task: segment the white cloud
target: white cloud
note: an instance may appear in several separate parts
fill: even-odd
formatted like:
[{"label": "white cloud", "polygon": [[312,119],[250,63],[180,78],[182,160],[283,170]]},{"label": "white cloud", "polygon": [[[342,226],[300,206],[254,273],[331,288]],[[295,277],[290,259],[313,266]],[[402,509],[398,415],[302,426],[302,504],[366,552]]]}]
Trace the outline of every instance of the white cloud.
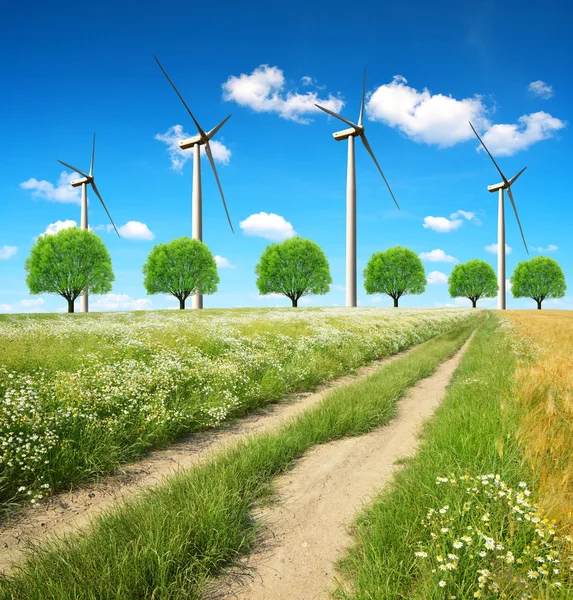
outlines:
[{"label": "white cloud", "polygon": [[45,231],[39,236],[41,237],[45,235],[52,235],[58,232],[63,229],[73,227],[77,227],[77,222],[73,220],[67,220],[63,221],[57,220],[55,223],[49,224]]},{"label": "white cloud", "polygon": [[[499,244],[495,243],[484,247],[486,248],[485,249],[485,250],[490,253],[497,255],[498,251],[498,245]],[[512,252],[512,248],[507,244],[505,246],[506,251],[506,255],[510,254]]]},{"label": "white cloud", "polygon": [[432,95],[426,87],[422,92],[406,85],[408,80],[397,74],[392,82],[381,86],[372,94],[367,104],[367,113],[370,119],[383,122],[398,129],[414,141],[446,147],[471,139],[474,134],[468,124],[468,120],[483,129],[490,125],[485,116],[487,110],[480,96],[458,100],[452,97],[439,94]]},{"label": "white cloud", "polygon": [[462,210],[458,210],[450,215],[451,220],[452,219],[456,219],[460,217],[464,217],[467,220],[472,221],[477,225],[481,225],[481,222],[473,212],[466,211]]},{"label": "white cloud", "polygon": [[7,260],[9,259],[16,254],[17,250],[17,246],[10,246],[6,245],[1,247],[0,248],[0,260]]},{"label": "white cloud", "polygon": [[134,299],[125,294],[118,294],[110,293],[99,298],[90,304],[90,310],[110,311],[115,310],[142,310],[149,309],[152,303],[150,299],[143,298],[139,299]]},{"label": "white cloud", "polygon": [[[153,138],[166,144],[168,153],[171,161],[171,169],[181,172],[186,162],[193,158],[194,153],[192,149],[182,150],[179,146],[180,141],[194,136],[183,131],[183,126],[178,124],[171,127],[163,134],[156,134]],[[215,161],[225,165],[229,164],[231,156],[231,150],[217,140],[211,140],[210,145],[214,160]],[[201,150],[201,156],[206,159],[207,156],[203,147]]]},{"label": "white cloud", "polygon": [[8,312],[12,311],[13,307],[12,305],[6,304],[0,304],[0,312]]},{"label": "white cloud", "polygon": [[527,89],[535,95],[544,99],[550,99],[553,95],[553,90],[552,86],[548,84],[541,80],[537,80],[528,84]]},{"label": "white cloud", "polygon": [[309,76],[304,76],[301,78],[301,82],[303,86],[309,86],[313,84],[313,81],[311,77]]},{"label": "white cloud", "polygon": [[67,171],[62,171],[60,175],[56,186],[45,180],[39,180],[32,178],[24,182],[20,183],[20,187],[27,190],[31,190],[33,198],[39,198],[60,203],[68,203],[81,204],[80,193],[80,187],[72,188],[70,184],[72,180],[77,179],[82,176],[75,173],[71,173]]},{"label": "white cloud", "polygon": [[[243,73],[239,76],[230,76],[223,85],[223,98],[227,101],[234,101],[240,105],[249,107],[257,112],[265,112],[276,113],[282,118],[300,123],[309,123],[310,119],[306,116],[320,111],[315,106],[315,102],[338,113],[344,105],[343,100],[330,94],[325,98],[320,98],[316,92],[310,91],[302,94],[292,91],[285,90],[285,79],[283,71],[277,67],[264,64],[259,66],[250,74]],[[307,76],[302,79],[303,86],[307,86],[313,83],[313,79]]]},{"label": "white cloud", "polygon": [[[119,227],[118,230],[120,234],[123,238],[134,240],[152,240],[155,236],[149,229],[145,223],[134,221],[129,221],[124,225]],[[112,225],[110,224],[106,226],[108,233],[114,230]]]},{"label": "white cloud", "polygon": [[232,265],[227,258],[216,255],[214,258],[218,268],[223,268],[236,269],[235,265]]},{"label": "white cloud", "polygon": [[240,227],[243,231],[245,235],[261,237],[273,241],[282,241],[296,235],[291,223],[286,221],[282,216],[273,213],[259,212],[261,213],[251,215],[245,220],[240,222]]},{"label": "white cloud", "polygon": [[[518,124],[495,124],[485,132],[482,137],[490,152],[496,156],[510,156],[528,148],[539,141],[551,138],[555,133],[566,126],[566,122],[554,117],[547,113],[542,111],[522,116],[518,119]],[[480,144],[478,149],[482,149]]]},{"label": "white cloud", "polygon": [[532,247],[532,249],[538,252],[543,253],[553,252],[558,250],[558,246],[553,244],[549,244],[546,248],[540,247]]},{"label": "white cloud", "polygon": [[428,274],[427,279],[427,283],[431,285],[436,284],[447,284],[449,278],[444,273],[437,271],[433,271]]},{"label": "white cloud", "polygon": [[424,218],[424,222],[423,227],[431,229],[438,232],[449,232],[459,228],[463,223],[462,219],[457,219],[451,220],[445,217],[440,217],[428,216]]},{"label": "white cloud", "polygon": [[455,263],[459,262],[458,259],[450,255],[448,255],[441,249],[435,249],[429,252],[420,252],[419,257],[423,260],[431,262],[438,262]]},{"label": "white cloud", "polygon": [[36,299],[27,299],[20,301],[20,305],[26,308],[34,308],[43,305],[46,301],[42,298],[38,298]]}]

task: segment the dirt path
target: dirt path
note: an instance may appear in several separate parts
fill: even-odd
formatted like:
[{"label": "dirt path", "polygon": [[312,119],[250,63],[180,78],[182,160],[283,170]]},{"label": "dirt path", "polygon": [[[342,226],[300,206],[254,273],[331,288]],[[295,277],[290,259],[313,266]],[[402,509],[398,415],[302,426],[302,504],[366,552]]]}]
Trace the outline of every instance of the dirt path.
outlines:
[{"label": "dirt path", "polygon": [[72,492],[57,495],[33,509],[28,510],[17,518],[7,523],[0,523],[0,573],[9,573],[12,566],[23,558],[24,551],[31,542],[40,542],[45,538],[83,529],[92,517],[122,501],[132,497],[144,490],[159,484],[166,478],[178,471],[189,468],[208,458],[213,453],[241,438],[263,431],[277,428],[286,420],[300,413],[320,401],[329,390],[347,385],[359,378],[364,377],[406,353],[402,353],[392,357],[375,361],[360,369],[356,374],[344,376],[321,386],[316,392],[300,394],[291,397],[282,402],[267,406],[262,413],[244,417],[235,423],[215,430],[195,434],[169,446],[166,450],[152,452],[142,460],[125,466],[121,473],[107,478],[100,483],[82,487]]},{"label": "dirt path", "polygon": [[214,584],[206,593],[207,598],[246,600],[313,600],[330,598],[325,590],[331,585],[335,574],[334,565],[353,541],[346,530],[365,502],[383,487],[397,467],[396,460],[414,455],[418,444],[418,435],[425,420],[430,417],[443,398],[452,375],[459,363],[469,340],[456,356],[442,364],[433,376],[423,380],[409,391],[400,403],[398,416],[386,426],[364,436],[345,439],[317,447],[307,453],[292,470],[276,479],[279,503],[263,509],[256,515],[265,525],[261,543],[257,551],[245,559],[242,567],[227,578]]}]

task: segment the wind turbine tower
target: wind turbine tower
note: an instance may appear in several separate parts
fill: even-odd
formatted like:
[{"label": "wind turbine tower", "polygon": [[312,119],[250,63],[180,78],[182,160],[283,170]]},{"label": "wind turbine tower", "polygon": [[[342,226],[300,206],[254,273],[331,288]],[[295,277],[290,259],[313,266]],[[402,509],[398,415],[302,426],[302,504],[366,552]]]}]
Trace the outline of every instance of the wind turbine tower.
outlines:
[{"label": "wind turbine tower", "polygon": [[[182,150],[193,148],[194,156],[192,198],[192,237],[202,242],[202,195],[200,159],[201,153],[201,146],[203,146],[213,171],[221,196],[228,221],[233,233],[234,231],[214,161],[211,148],[209,142],[228,120],[231,115],[227,116],[222,122],[208,132],[204,131],[201,127],[173,82],[168,75],[155,54],[154,57],[163,73],[175,91],[191,117],[198,131],[198,135],[178,142]],[[195,293],[192,297],[192,309],[203,309],[203,296]]]},{"label": "wind turbine tower", "polygon": [[511,185],[517,180],[527,167],[525,167],[512,178],[508,181],[481,138],[471,123],[469,124],[483,147],[493,162],[503,181],[500,183],[488,186],[488,192],[493,193],[498,192],[498,310],[506,310],[506,255],[505,232],[504,197],[504,190],[506,190],[515,213],[516,218],[527,254],[529,253],[519,218],[516,206],[511,189]]},{"label": "wind turbine tower", "polygon": [[[96,134],[94,134],[92,149],[92,155],[89,174],[60,160],[58,162],[71,170],[83,175],[81,179],[73,180],[70,182],[72,187],[77,187],[81,186],[81,221],[80,223],[81,229],[88,230],[88,208],[87,185],[91,185],[94,192],[99,199],[105,210],[118,236],[120,235],[102,198],[96,185],[93,173],[94,172],[95,150]],[[88,313],[88,290],[85,288],[80,297],[80,312]]]},{"label": "wind turbine tower", "polygon": [[387,180],[371,148],[365,135],[365,129],[363,125],[363,118],[365,105],[366,73],[365,69],[364,74],[362,100],[358,123],[356,124],[336,113],[315,103],[319,109],[349,125],[349,128],[337,132],[332,135],[336,141],[348,140],[348,152],[346,198],[346,307],[357,307],[356,243],[356,183],[355,150],[354,139],[359,137],[367,151],[371,156],[383,179],[397,207],[399,207]]}]

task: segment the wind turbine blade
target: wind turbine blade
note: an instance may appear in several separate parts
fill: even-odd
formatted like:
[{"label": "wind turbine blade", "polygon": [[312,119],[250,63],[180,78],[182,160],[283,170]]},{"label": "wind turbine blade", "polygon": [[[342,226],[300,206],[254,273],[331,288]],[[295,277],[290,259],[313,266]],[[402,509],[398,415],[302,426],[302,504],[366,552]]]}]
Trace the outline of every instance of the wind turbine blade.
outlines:
[{"label": "wind turbine blade", "polygon": [[220,192],[224,207],[228,220],[230,226],[233,233],[234,231],[230,217],[227,207],[223,192],[218,175],[215,165],[209,142],[210,141],[206,141],[205,146],[206,153],[211,166],[215,176],[218,187]]},{"label": "wind turbine blade", "polygon": [[334,112],[317,104],[315,104],[316,107],[330,115],[336,118],[337,118],[347,124],[356,129],[359,129],[359,126],[358,126],[349,120]]},{"label": "wind turbine blade", "polygon": [[163,73],[175,91],[190,115],[199,132],[204,139],[206,134],[197,121],[180,93],[173,82],[170,78],[161,64],[158,58],[154,54],[154,57]]},{"label": "wind turbine blade", "polygon": [[93,143],[92,148],[92,156],[89,173],[90,177],[93,176],[93,172],[95,155],[95,148],[96,134],[94,133]]},{"label": "wind turbine blade", "polygon": [[519,218],[515,202],[514,203],[513,195],[510,188],[508,186],[507,190],[508,194],[509,197],[514,210],[519,227],[523,241],[527,254],[529,254],[528,248],[525,239]]},{"label": "wind turbine blade", "polygon": [[400,210],[400,208],[397,202],[388,182],[368,142],[365,135],[363,133],[360,138],[367,151],[368,151],[382,176],[395,203]]},{"label": "wind turbine blade", "polygon": [[220,123],[206,134],[209,140],[217,133],[226,122],[230,119],[231,115],[227,117]]},{"label": "wind turbine blade", "polygon": [[365,104],[366,79],[366,67],[364,70],[363,90],[362,97],[362,101],[360,113],[358,122],[358,126],[361,127],[363,122],[363,116]]},{"label": "wind turbine blade", "polygon": [[509,185],[512,185],[526,169],[528,167],[524,167],[519,173],[509,180]]},{"label": "wind turbine blade", "polygon": [[119,238],[120,237],[121,237],[116,227],[106,206],[99,192],[95,183],[92,179],[91,184],[91,185],[93,189],[103,206]]},{"label": "wind turbine blade", "polygon": [[469,122],[470,125],[475,134],[482,145],[493,162],[495,166],[500,174],[503,180],[507,185],[508,181],[504,175],[500,168],[491,154],[481,138],[473,126],[471,122]]},{"label": "wind turbine blade", "polygon": [[58,159],[57,160],[57,161],[69,169],[82,175],[83,177],[90,178],[90,175],[88,175],[79,169],[68,164]]}]

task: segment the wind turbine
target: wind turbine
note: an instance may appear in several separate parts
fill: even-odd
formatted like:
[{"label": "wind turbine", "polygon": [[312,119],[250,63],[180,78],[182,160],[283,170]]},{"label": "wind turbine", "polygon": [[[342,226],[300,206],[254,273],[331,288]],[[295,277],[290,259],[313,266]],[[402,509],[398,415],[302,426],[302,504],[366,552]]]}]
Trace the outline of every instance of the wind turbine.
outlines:
[{"label": "wind turbine", "polygon": [[[89,174],[58,159],[58,162],[71,170],[83,175],[81,179],[73,180],[70,182],[72,187],[82,187],[81,196],[81,229],[88,230],[88,213],[87,190],[87,185],[90,184],[94,192],[102,204],[118,236],[120,235],[102,198],[96,185],[93,174],[94,169],[96,133],[94,133],[92,149],[92,155]],[[80,312],[88,312],[88,292],[86,287],[80,297]]]},{"label": "wind turbine", "polygon": [[527,254],[529,253],[521,225],[511,189],[511,185],[517,180],[527,167],[525,167],[509,180],[507,180],[494,158],[473,126],[469,121],[470,126],[502,177],[502,182],[494,185],[488,186],[488,191],[491,193],[498,191],[498,310],[506,310],[506,267],[505,228],[504,201],[504,190],[507,190],[508,195],[514,210],[516,218]]},{"label": "wind turbine", "polygon": [[[194,152],[194,162],[192,196],[192,237],[202,242],[202,199],[200,154],[201,146],[203,145],[215,177],[229,224],[233,233],[234,231],[217,171],[209,142],[228,120],[232,115],[227,116],[224,120],[206,133],[201,127],[173,82],[165,71],[158,58],[153,55],[163,73],[175,91],[191,117],[198,131],[198,135],[178,142],[182,150],[193,148]],[[192,309],[203,309],[203,296],[195,293],[192,297]]]},{"label": "wind turbine", "polygon": [[397,207],[399,207],[387,180],[371,148],[365,135],[365,129],[363,125],[363,118],[365,103],[366,77],[366,68],[364,74],[362,101],[359,117],[357,124],[328,109],[317,104],[314,105],[321,110],[347,124],[350,128],[334,133],[333,136],[336,141],[342,141],[348,138],[348,153],[346,199],[346,307],[357,307],[356,247],[356,180],[354,138],[359,137],[367,151],[371,156],[383,179]]}]

